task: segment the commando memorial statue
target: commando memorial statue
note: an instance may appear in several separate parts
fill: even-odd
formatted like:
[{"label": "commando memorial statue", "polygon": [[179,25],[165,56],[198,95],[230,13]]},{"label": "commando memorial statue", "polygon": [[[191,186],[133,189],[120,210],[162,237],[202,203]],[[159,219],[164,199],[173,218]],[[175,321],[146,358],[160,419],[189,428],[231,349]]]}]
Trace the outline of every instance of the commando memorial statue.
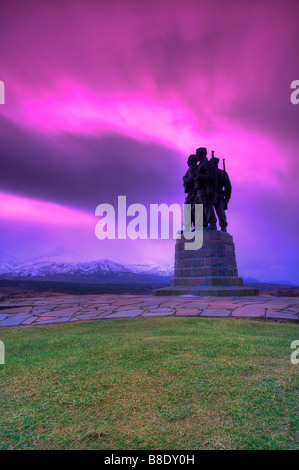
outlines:
[{"label": "commando memorial statue", "polygon": [[[247,296],[258,295],[258,289],[243,286],[243,279],[238,274],[235,251],[235,247],[232,236],[227,231],[228,224],[226,212],[231,198],[232,190],[231,182],[225,167],[225,159],[223,159],[223,169],[219,169],[219,158],[215,157],[213,150],[210,160],[207,156],[208,152],[205,147],[198,147],[195,154],[191,154],[187,159],[188,168],[183,178],[184,191],[186,195],[185,204],[191,204],[191,226],[184,226],[183,230],[178,233],[175,249],[175,257],[174,276],[169,287],[154,290],[154,295],[185,295],[189,294],[197,296]],[[202,206],[202,223],[203,243],[200,249],[186,250],[184,233],[192,236],[191,232],[198,230],[195,218],[197,204]],[[217,229],[217,221],[220,229]]]},{"label": "commando memorial statue", "polygon": [[215,213],[216,212],[221,231],[226,232],[227,223],[226,212],[231,195],[232,188],[230,180],[225,168],[225,160],[223,159],[224,170],[218,169],[219,163],[219,158],[215,158],[213,150],[212,153],[212,158],[208,161],[206,148],[197,148],[196,155],[192,154],[189,157],[187,162],[189,167],[183,179],[184,189],[187,194],[184,204],[191,204],[191,220],[194,231],[195,225],[195,212],[194,210],[195,204],[203,204],[203,230],[217,230],[217,219]]}]

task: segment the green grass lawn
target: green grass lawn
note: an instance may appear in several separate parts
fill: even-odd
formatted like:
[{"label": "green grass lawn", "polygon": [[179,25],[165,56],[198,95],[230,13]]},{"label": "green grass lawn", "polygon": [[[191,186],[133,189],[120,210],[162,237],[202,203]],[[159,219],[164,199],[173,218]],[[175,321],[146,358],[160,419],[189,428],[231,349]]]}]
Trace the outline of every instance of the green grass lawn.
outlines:
[{"label": "green grass lawn", "polygon": [[292,365],[290,359],[292,341],[299,338],[299,326],[293,324],[229,319],[157,317],[96,321],[34,327],[24,327],[0,329],[0,340],[4,341],[6,353],[6,365],[0,365],[1,393],[0,448],[6,449],[203,449],[298,449],[298,411],[296,403],[299,365]]}]

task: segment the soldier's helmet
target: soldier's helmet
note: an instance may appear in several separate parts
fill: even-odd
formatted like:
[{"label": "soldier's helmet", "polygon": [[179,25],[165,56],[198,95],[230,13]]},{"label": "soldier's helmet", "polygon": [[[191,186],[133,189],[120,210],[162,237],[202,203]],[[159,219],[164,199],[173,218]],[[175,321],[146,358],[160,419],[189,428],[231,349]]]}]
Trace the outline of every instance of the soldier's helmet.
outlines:
[{"label": "soldier's helmet", "polygon": [[203,147],[199,147],[201,148],[197,148],[196,151],[196,155],[205,156],[207,155],[207,148]]}]

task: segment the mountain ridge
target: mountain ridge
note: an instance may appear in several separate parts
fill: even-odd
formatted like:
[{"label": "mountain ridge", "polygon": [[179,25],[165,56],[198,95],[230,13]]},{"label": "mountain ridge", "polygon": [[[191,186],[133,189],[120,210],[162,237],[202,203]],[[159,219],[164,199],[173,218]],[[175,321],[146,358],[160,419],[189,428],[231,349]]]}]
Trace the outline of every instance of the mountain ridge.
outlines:
[{"label": "mountain ridge", "polygon": [[[174,267],[170,265],[161,265],[141,263],[133,264],[124,264],[106,258],[88,261],[82,256],[73,251],[63,247],[59,248],[32,258],[26,258],[22,260],[4,251],[0,251],[0,279],[5,280],[38,280],[74,282],[105,282],[128,282],[132,283],[137,282],[164,282],[168,283],[173,276]],[[276,286],[279,287],[293,287],[297,285],[288,281],[261,281],[255,278],[248,276],[242,276],[244,281],[244,285],[260,287]]]},{"label": "mountain ridge", "polygon": [[30,259],[20,260],[13,256],[6,253],[0,253],[0,279],[49,280],[57,281],[92,282],[156,282],[167,281],[173,276],[173,269],[171,266],[167,267],[162,267],[157,265],[141,264],[133,264],[127,265],[116,262],[109,259],[102,259],[90,261],[73,261],[69,259],[71,255],[75,258],[80,259],[70,251],[55,250],[53,252]]}]

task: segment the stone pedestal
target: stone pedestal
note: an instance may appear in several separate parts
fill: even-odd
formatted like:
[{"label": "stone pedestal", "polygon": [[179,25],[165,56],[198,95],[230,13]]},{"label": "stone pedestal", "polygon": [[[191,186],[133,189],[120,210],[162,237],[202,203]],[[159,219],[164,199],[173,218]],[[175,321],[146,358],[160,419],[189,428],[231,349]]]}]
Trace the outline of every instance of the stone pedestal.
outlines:
[{"label": "stone pedestal", "polygon": [[238,276],[235,252],[235,248],[232,235],[218,231],[203,231],[203,245],[201,249],[197,250],[184,250],[184,242],[191,242],[183,238],[176,240],[175,251],[175,262],[174,277],[171,281],[170,287],[155,290],[154,295],[180,295],[189,294],[201,296],[247,296],[258,295],[259,291],[255,288],[244,287],[242,278]]}]

